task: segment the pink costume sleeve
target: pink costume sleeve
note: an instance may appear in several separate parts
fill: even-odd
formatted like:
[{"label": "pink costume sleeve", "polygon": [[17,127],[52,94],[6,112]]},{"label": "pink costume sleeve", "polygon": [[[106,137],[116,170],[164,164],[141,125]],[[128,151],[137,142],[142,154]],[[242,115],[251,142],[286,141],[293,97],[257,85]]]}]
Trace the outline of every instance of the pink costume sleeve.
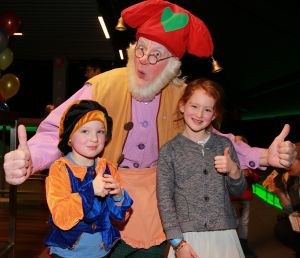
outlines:
[{"label": "pink costume sleeve", "polygon": [[235,150],[237,153],[241,168],[243,169],[248,168],[254,169],[258,168],[263,170],[266,168],[262,167],[259,167],[259,159],[263,150],[262,148],[252,147],[242,141],[235,141],[235,135],[231,134],[223,134],[217,130],[213,128],[212,131],[229,139],[230,139],[234,146]]},{"label": "pink costume sleeve", "polygon": [[41,123],[38,128],[36,133],[28,142],[29,147],[33,164],[33,173],[42,170],[49,168],[53,161],[59,158],[62,155],[57,147],[58,143],[58,130],[60,119],[62,114],[69,105],[74,101],[80,99],[92,99],[91,84],[86,83],[83,87],[67,100],[51,112]]}]

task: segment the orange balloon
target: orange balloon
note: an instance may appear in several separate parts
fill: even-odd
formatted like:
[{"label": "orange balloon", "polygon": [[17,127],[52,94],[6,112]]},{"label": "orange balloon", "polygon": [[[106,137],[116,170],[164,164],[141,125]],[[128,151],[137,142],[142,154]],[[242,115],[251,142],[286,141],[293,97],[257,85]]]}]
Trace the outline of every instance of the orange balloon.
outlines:
[{"label": "orange balloon", "polygon": [[5,100],[6,100],[12,97],[19,91],[20,85],[19,79],[13,74],[6,74],[2,76],[0,80],[0,93]]}]

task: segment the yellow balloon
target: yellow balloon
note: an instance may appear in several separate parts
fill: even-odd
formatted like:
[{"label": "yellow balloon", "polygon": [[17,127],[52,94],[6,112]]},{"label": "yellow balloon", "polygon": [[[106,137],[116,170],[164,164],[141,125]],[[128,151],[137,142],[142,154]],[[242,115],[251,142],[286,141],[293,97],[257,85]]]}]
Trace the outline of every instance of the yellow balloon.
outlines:
[{"label": "yellow balloon", "polygon": [[6,100],[14,96],[19,90],[20,86],[20,82],[18,78],[13,74],[6,74],[2,76],[0,80],[0,92],[3,98]]},{"label": "yellow balloon", "polygon": [[0,68],[1,70],[5,70],[8,66],[9,67],[13,60],[13,52],[8,48],[4,49],[0,54]]}]

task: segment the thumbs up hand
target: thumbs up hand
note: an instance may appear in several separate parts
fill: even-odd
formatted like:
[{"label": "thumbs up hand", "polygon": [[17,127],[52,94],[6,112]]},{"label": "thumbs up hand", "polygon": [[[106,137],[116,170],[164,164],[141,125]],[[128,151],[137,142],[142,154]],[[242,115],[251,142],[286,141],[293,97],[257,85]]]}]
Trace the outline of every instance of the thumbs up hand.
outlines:
[{"label": "thumbs up hand", "polygon": [[109,191],[105,188],[106,184],[106,182],[104,180],[102,168],[100,171],[94,179],[93,182],[94,194],[95,196],[99,196],[104,197],[109,194]]},{"label": "thumbs up hand", "polygon": [[[297,152],[296,151],[295,145],[291,142],[289,141],[285,141],[285,139],[289,133],[290,131],[290,126],[286,123],[281,132],[274,140],[267,150],[265,159],[267,160],[267,164],[265,165],[269,165],[275,167],[288,168],[293,164],[296,159]],[[265,163],[260,161],[260,163],[264,164]]]},{"label": "thumbs up hand", "polygon": [[230,154],[229,147],[226,147],[224,150],[224,155],[222,156],[216,156],[214,159],[214,163],[216,170],[220,173],[227,174],[231,177],[236,179],[240,177],[240,172],[236,163],[231,159]]},{"label": "thumbs up hand", "polygon": [[4,159],[4,165],[3,165],[5,173],[5,178],[8,184],[17,185],[21,184],[28,179],[32,172],[32,161],[31,156],[27,142],[27,134],[24,125],[19,125],[18,130],[18,135],[19,145],[18,149],[17,149],[5,154]]}]

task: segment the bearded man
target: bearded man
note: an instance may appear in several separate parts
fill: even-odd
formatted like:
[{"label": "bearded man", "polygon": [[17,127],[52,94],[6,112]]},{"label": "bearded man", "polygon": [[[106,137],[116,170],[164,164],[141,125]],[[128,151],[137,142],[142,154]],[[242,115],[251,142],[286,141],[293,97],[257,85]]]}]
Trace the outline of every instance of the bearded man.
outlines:
[{"label": "bearded man", "polygon": [[[203,22],[186,10],[169,2],[160,0],[143,1],[126,9],[122,13],[122,17],[126,24],[137,29],[136,37],[137,42],[128,48],[128,67],[114,69],[91,78],[77,93],[53,111],[40,125],[35,136],[27,143],[23,126],[19,131],[19,137],[20,145],[18,149],[5,155],[5,165],[6,181],[12,184],[19,184],[25,181],[31,174],[49,167],[53,161],[61,156],[57,147],[58,139],[58,127],[61,115],[68,105],[76,99],[93,99],[106,107],[113,120],[114,125],[112,139],[105,149],[103,156],[118,166],[124,186],[134,201],[132,213],[127,222],[121,229],[121,240],[113,251],[110,257],[150,257],[157,258],[165,256],[166,238],[162,228],[157,206],[156,195],[156,165],[158,157],[158,152],[161,146],[176,135],[182,128],[180,124],[176,123],[176,111],[177,103],[185,87],[184,81],[179,79],[181,63],[180,59],[186,51],[199,57],[210,57],[213,52],[213,44],[209,31]],[[283,140],[290,130],[287,125],[283,131],[267,149],[252,148],[244,143],[234,143],[234,135],[224,135],[233,141],[242,167],[256,168],[260,166],[290,166],[295,159],[296,154],[294,144]]]}]

